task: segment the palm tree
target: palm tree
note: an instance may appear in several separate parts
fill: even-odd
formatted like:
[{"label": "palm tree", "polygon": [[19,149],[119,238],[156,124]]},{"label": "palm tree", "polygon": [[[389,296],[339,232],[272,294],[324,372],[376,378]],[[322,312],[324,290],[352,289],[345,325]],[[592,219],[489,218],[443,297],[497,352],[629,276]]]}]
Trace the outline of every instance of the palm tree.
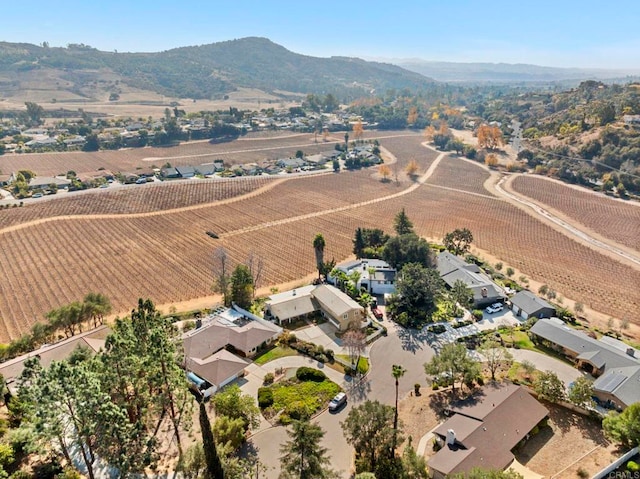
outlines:
[{"label": "palm tree", "polygon": [[403,366],[394,364],[392,367],[392,375],[395,380],[395,403],[394,426],[394,434],[393,449],[392,454],[395,455],[396,440],[398,425],[398,399],[399,379],[406,373],[406,369]]},{"label": "palm tree", "polygon": [[316,263],[318,270],[319,275],[317,279],[321,279],[321,273],[323,268],[324,262],[324,249],[326,244],[323,236],[321,233],[317,233],[313,241],[313,245],[315,253]]}]

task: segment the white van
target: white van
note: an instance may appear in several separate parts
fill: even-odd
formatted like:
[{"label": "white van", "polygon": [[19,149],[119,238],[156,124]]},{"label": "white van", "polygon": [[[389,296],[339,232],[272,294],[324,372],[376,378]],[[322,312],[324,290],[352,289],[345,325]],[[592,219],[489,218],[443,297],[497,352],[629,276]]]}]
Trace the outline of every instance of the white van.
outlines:
[{"label": "white van", "polygon": [[342,392],[340,392],[330,401],[329,406],[329,411],[334,412],[332,411],[336,411],[342,407],[347,401],[347,397],[346,393]]}]

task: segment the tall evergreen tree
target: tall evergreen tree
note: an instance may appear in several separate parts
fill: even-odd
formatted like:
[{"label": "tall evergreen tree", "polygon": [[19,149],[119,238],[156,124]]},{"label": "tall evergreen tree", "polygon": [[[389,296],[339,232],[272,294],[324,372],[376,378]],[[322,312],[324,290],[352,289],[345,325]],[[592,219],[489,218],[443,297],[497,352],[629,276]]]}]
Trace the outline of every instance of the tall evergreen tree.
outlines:
[{"label": "tall evergreen tree", "polygon": [[321,279],[322,272],[324,268],[324,250],[326,243],[324,238],[322,234],[318,233],[314,238],[313,242],[313,246],[315,255],[318,272],[318,279]]},{"label": "tall evergreen tree", "polygon": [[334,473],[329,468],[330,460],[327,456],[327,449],[320,446],[321,441],[325,434],[321,427],[311,423],[307,420],[292,421],[292,429],[287,431],[290,440],[281,446],[281,464],[283,472],[280,478],[287,479],[292,478],[307,479],[321,479],[333,477]]},{"label": "tall evergreen tree", "polygon": [[247,309],[251,306],[253,295],[253,278],[249,269],[245,264],[238,264],[231,275],[231,301],[242,308]]},{"label": "tall evergreen tree", "polygon": [[411,222],[406,214],[404,207],[395,217],[394,222],[394,228],[398,237],[405,234],[414,233],[413,227],[413,223]]},{"label": "tall evergreen tree", "polygon": [[200,424],[206,463],[206,468],[205,479],[224,479],[224,471],[220,460],[217,451],[211,426],[205,406],[204,402],[201,401],[199,407],[199,418]]},{"label": "tall evergreen tree", "polygon": [[353,242],[353,252],[358,259],[362,258],[364,249],[366,245],[365,245],[362,228],[358,227],[355,231]]}]

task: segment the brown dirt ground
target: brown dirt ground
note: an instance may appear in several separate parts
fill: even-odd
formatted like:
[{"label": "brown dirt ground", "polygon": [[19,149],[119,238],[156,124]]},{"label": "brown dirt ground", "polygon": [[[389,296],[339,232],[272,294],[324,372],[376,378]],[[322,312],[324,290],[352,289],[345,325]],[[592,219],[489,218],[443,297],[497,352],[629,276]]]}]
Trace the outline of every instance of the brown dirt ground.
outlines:
[{"label": "brown dirt ground", "polygon": [[[523,447],[515,452],[517,460],[531,470],[548,478],[559,479],[575,479],[579,468],[584,469],[590,478],[622,453],[604,438],[599,422],[550,403],[543,403],[549,410],[549,426],[544,428]],[[450,391],[433,391],[427,387],[423,387],[420,396],[410,395],[404,398],[399,405],[399,417],[403,424],[405,437],[412,436],[413,446],[417,448],[421,437],[436,426],[443,418],[439,418],[436,412],[442,410],[449,400]],[[424,454],[427,460],[434,452],[428,443]]]}]

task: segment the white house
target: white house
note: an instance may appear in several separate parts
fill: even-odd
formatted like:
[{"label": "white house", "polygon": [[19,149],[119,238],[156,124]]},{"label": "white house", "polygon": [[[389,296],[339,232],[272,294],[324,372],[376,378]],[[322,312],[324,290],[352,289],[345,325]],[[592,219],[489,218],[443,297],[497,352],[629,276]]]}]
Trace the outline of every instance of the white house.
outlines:
[{"label": "white house", "polygon": [[[336,266],[337,269],[343,272],[348,276],[357,271],[359,277],[356,286],[359,290],[364,289],[370,293],[376,295],[390,294],[395,293],[395,286],[396,270],[390,266],[387,262],[377,259],[360,259],[342,263]],[[336,278],[330,276],[326,279],[332,284],[336,285]]]}]

